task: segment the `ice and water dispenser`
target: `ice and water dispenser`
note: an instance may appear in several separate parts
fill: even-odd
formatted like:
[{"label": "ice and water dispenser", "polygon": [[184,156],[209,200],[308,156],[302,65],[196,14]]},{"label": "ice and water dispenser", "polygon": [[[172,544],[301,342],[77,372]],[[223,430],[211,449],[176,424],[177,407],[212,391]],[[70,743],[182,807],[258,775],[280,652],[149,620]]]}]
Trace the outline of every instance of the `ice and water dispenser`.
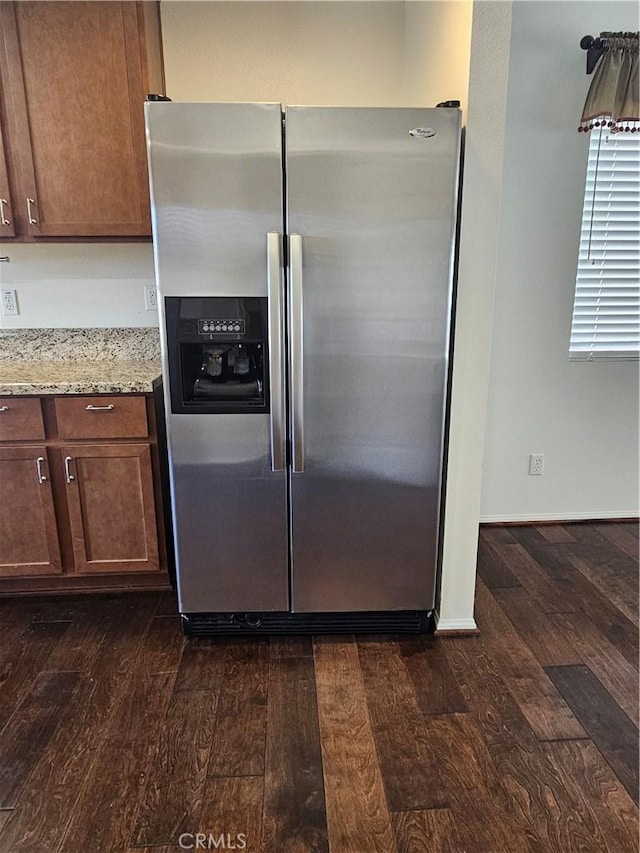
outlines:
[{"label": "ice and water dispenser", "polygon": [[171,403],[172,413],[220,413],[269,412],[268,366],[267,299],[256,297],[167,297],[165,301]]}]

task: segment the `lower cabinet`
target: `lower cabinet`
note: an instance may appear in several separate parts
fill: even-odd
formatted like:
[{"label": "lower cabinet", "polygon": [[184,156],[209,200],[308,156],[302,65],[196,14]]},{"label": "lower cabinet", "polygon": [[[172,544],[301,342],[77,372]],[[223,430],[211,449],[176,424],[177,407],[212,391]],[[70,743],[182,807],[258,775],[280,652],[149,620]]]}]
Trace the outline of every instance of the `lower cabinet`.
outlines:
[{"label": "lower cabinet", "polygon": [[62,566],[57,523],[49,472],[47,447],[37,445],[25,445],[10,447],[0,447],[0,482],[2,490],[2,504],[0,512],[0,577],[28,575],[57,574],[62,573]]},{"label": "lower cabinet", "polygon": [[2,398],[0,408],[0,595],[31,592],[165,588],[169,585],[155,407],[151,395],[115,395],[86,397]]},{"label": "lower cabinet", "polygon": [[120,444],[116,445],[91,445],[62,447],[67,499],[76,573],[94,572],[158,571],[158,541],[150,446],[143,444]]}]

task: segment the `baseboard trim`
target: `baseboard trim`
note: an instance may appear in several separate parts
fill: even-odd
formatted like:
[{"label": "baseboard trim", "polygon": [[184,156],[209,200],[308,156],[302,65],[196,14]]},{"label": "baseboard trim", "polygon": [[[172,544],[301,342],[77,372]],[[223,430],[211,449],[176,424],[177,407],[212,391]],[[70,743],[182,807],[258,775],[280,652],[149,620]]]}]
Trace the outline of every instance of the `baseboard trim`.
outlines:
[{"label": "baseboard trim", "polygon": [[438,614],[434,614],[436,623],[434,632],[435,636],[452,636],[475,635],[480,633],[475,621],[473,618],[461,619],[441,619]]},{"label": "baseboard trim", "polygon": [[623,521],[637,521],[639,517],[638,511],[601,511],[603,512],[580,513],[574,513],[570,515],[559,513],[541,513],[534,516],[530,514],[517,514],[504,516],[500,515],[488,515],[480,517],[480,524],[488,525],[511,524],[529,524],[552,523],[562,524],[576,522]]}]

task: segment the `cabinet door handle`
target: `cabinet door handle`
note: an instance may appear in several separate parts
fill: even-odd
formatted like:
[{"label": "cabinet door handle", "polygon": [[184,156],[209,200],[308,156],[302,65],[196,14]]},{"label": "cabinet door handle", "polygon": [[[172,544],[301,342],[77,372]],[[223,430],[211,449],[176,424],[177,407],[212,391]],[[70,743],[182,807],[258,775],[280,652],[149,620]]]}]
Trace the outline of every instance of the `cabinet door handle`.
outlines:
[{"label": "cabinet door handle", "polygon": [[0,223],[7,226],[11,225],[11,221],[5,217],[5,207],[8,207],[8,202],[5,198],[0,198]]},{"label": "cabinet door handle", "polygon": [[1,406],[0,407],[0,412],[4,412],[8,411],[10,407],[7,405],[3,405]]},{"label": "cabinet door handle", "polygon": [[96,406],[92,404],[88,404],[85,408],[86,411],[111,411],[115,408],[113,404],[109,404],[105,406]]},{"label": "cabinet door handle", "polygon": [[32,210],[32,205],[36,205],[36,201],[32,198],[28,197],[26,198],[27,214],[28,223],[33,225],[37,224],[37,220],[33,217]]},{"label": "cabinet door handle", "polygon": [[67,483],[69,484],[75,480],[75,476],[71,472],[71,464],[74,459],[70,456],[66,456],[64,461],[65,477]]},{"label": "cabinet door handle", "polygon": [[41,485],[48,481],[48,477],[43,470],[43,464],[45,461],[45,457],[39,456],[36,460],[36,467],[37,471],[38,483]]}]

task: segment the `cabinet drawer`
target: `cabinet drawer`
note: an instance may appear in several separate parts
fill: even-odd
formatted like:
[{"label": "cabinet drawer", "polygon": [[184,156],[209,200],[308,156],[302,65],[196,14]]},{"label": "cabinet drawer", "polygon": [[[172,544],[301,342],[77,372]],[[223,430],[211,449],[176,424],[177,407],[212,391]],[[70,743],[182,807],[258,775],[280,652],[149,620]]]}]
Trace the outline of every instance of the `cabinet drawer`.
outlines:
[{"label": "cabinet drawer", "polygon": [[45,437],[40,399],[32,398],[5,397],[0,399],[0,441],[18,441],[41,440]]},{"label": "cabinet drawer", "polygon": [[68,439],[138,438],[148,436],[148,425],[145,398],[140,396],[99,396],[95,397],[74,397],[56,398],[55,404],[59,438]]}]

